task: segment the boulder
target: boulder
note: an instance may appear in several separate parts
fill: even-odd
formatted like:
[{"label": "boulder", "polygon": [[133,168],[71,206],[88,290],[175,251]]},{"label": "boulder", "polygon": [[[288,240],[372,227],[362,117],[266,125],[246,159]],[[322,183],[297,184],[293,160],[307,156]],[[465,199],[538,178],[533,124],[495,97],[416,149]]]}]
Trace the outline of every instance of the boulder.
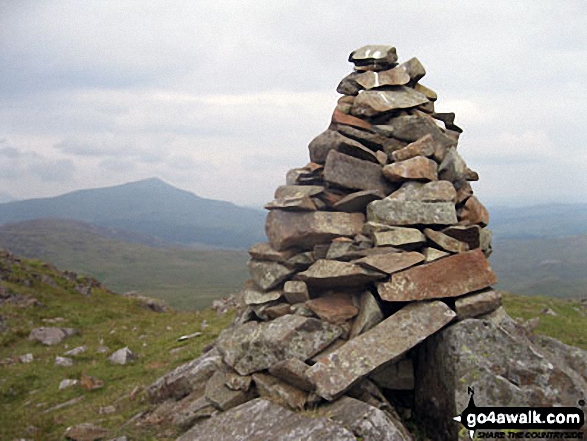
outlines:
[{"label": "boulder", "polygon": [[356,441],[355,436],[340,425],[325,418],[315,418],[301,415],[286,409],[270,401],[259,398],[212,417],[197,424],[187,432],[177,439],[177,441],[223,441],[227,440],[244,441],[274,440],[287,441],[309,440],[318,441]]},{"label": "boulder", "polygon": [[28,339],[32,341],[36,341],[44,345],[50,346],[58,344],[62,342],[66,338],[77,333],[77,330],[70,328],[46,327],[42,327],[33,329],[30,333]]},{"label": "boulder", "polygon": [[332,185],[338,186],[354,190],[376,190],[386,195],[390,193],[392,188],[391,184],[386,181],[382,173],[382,167],[378,164],[351,156],[333,150],[329,152],[324,169],[324,180]]},{"label": "boulder", "polygon": [[115,364],[124,365],[128,364],[136,358],[134,353],[127,347],[124,347],[114,352],[108,359],[111,363]]},{"label": "boulder", "polygon": [[385,275],[377,271],[369,270],[352,263],[324,259],[320,259],[313,264],[308,270],[297,274],[298,278],[304,281],[311,286],[327,288],[361,286],[375,280],[385,278]]},{"label": "boulder", "polygon": [[455,313],[442,302],[436,301],[410,304],[366,332],[345,343],[339,348],[327,356],[319,358],[316,364],[309,369],[307,373],[312,382],[316,383],[316,393],[326,399],[330,401],[338,397],[356,383],[383,365],[402,355],[410,349],[447,324],[455,317]]},{"label": "boulder", "polygon": [[392,274],[390,282],[378,283],[378,292],[382,299],[389,301],[410,301],[451,297],[455,297],[485,288],[495,283],[497,279],[480,249],[450,256]]},{"label": "boulder", "polygon": [[365,216],[361,213],[319,212],[287,212],[280,210],[274,210],[267,215],[266,226],[266,232],[273,248],[279,251],[295,246],[306,249],[312,249],[315,245],[328,243],[334,238],[343,236],[352,237],[361,232]]},{"label": "boulder", "polygon": [[453,418],[465,409],[469,400],[468,388],[474,389],[476,406],[507,407],[576,406],[578,398],[587,395],[587,385],[576,375],[565,371],[557,357],[550,358],[547,353],[529,341],[525,335],[512,326],[505,328],[490,320],[468,319],[457,323],[425,341],[418,351],[418,361],[416,365],[416,380],[415,405],[416,411],[431,432],[437,434],[440,439],[464,440],[469,438]]},{"label": "boulder", "polygon": [[419,224],[426,225],[452,225],[458,222],[454,203],[447,202],[433,202],[403,201],[387,198],[370,203],[367,208],[367,220],[390,225],[415,225]]},{"label": "boulder", "polygon": [[225,329],[220,335],[215,346],[222,355],[225,362],[243,376],[269,368],[275,363],[292,358],[297,358],[303,361],[308,359],[325,348],[337,338],[343,332],[340,327],[317,319],[288,314],[269,322],[248,322],[239,326]]},{"label": "boulder", "polygon": [[305,282],[301,281],[287,281],[284,286],[284,291],[283,293],[288,303],[293,304],[304,302],[310,299],[309,295],[308,288]]},{"label": "boulder", "polygon": [[219,370],[214,373],[205,386],[205,396],[206,400],[219,410],[226,411],[255,398],[254,394],[249,388],[239,389],[233,389],[227,386],[227,384],[231,378],[231,374]]}]

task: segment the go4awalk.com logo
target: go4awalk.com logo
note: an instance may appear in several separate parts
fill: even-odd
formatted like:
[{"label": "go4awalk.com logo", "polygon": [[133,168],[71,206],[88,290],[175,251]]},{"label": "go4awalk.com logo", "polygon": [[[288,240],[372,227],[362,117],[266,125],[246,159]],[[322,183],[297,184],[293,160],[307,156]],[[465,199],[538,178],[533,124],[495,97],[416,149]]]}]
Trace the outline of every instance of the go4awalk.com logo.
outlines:
[{"label": "go4awalk.com logo", "polygon": [[[580,408],[574,407],[476,407],[474,400],[474,392],[472,388],[467,388],[470,395],[468,406],[460,415],[453,418],[458,421],[468,430],[470,438],[473,439],[476,431],[479,431],[479,438],[504,439],[567,439],[572,438],[579,439],[583,438],[583,433],[578,431],[584,424],[584,413]],[[584,406],[585,402],[582,399],[579,404]],[[559,432],[564,430],[569,432]]]}]

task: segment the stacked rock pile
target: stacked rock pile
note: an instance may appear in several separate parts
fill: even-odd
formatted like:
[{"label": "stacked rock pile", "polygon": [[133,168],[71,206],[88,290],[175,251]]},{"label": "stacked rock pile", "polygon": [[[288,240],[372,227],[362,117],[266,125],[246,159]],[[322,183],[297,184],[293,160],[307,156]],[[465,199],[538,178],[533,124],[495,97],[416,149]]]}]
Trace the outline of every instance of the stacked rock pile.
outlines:
[{"label": "stacked rock pile", "polygon": [[[252,439],[338,439],[393,440],[412,439],[397,413],[407,418],[417,406],[424,409],[436,400],[437,407],[427,415],[447,433],[455,435],[454,407],[466,405],[461,393],[456,402],[447,379],[437,397],[431,396],[441,378],[435,372],[433,348],[421,349],[443,328],[499,309],[501,296],[489,287],[497,281],[486,259],[491,251],[488,212],[474,194],[469,182],[479,179],[456,150],[461,129],[454,124],[454,113],[435,113],[436,93],[419,83],[426,71],[416,57],[398,65],[395,47],[367,46],[350,53],[355,70],[341,81],[337,89],[341,94],[329,127],[309,144],[310,164],[287,172],[287,184],[276,189],[274,200],[267,204],[266,234],[270,242],[254,245],[250,250],[250,277],[241,294],[242,306],[232,326],[222,333],[211,351],[157,381],[149,390],[152,400],[183,399],[173,409],[173,423],[184,428],[193,426],[180,440]],[[437,403],[452,393],[454,399],[441,410]],[[149,416],[154,421],[166,418],[164,409]],[[299,412],[312,408],[313,418]]]}]

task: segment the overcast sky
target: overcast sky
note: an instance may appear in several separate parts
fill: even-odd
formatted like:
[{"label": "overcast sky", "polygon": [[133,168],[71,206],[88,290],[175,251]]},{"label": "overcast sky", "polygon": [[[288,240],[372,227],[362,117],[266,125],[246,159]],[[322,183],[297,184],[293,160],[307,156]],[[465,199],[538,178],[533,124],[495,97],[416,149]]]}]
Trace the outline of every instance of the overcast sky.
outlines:
[{"label": "overcast sky", "polygon": [[465,129],[459,144],[460,153],[482,178],[473,188],[487,206],[560,202],[587,202],[587,90],[587,3],[583,0],[538,0],[346,1],[266,0],[162,1],[130,0],[120,1],[0,0],[0,191],[18,198],[50,196],[78,189],[112,185],[156,176],[201,196],[257,206],[271,199],[275,187],[284,183],[287,170],[308,163],[307,143],[327,127],[338,96],[335,90],[339,80],[352,70],[347,54],[365,44],[395,44],[401,61],[417,56],[429,72],[421,82],[438,92],[437,110],[457,112],[457,123]]}]

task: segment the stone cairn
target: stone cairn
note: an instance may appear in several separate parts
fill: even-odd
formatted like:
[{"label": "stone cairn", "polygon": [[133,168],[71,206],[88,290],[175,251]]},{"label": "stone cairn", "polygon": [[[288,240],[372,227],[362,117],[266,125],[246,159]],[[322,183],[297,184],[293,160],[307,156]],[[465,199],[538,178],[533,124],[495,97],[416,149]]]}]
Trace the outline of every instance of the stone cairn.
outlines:
[{"label": "stone cairn", "polygon": [[[467,319],[490,313],[500,307],[501,296],[489,287],[497,281],[486,259],[491,251],[488,212],[474,194],[469,182],[479,180],[456,150],[461,129],[454,124],[454,113],[435,113],[436,93],[419,83],[426,71],[416,57],[398,65],[394,46],[366,46],[349,54],[355,70],[341,81],[337,89],[341,94],[329,127],[309,144],[310,164],[287,172],[287,184],[276,189],[274,200],[267,204],[266,233],[270,243],[255,244],[250,250],[250,277],[239,296],[241,306],[232,326],[222,332],[212,350],[155,382],[148,391],[153,401],[179,400],[169,418],[169,409],[153,412],[150,421],[167,418],[187,431],[179,440],[271,439],[346,440],[407,440],[413,437],[402,423],[415,411],[421,421],[439,431],[438,439],[455,439],[459,425],[451,419],[467,406],[467,392],[454,392],[456,379],[473,384],[475,379],[459,372],[448,378],[436,351],[440,343],[425,345]],[[461,331],[460,340],[484,338],[481,330]],[[517,326],[500,308],[502,325]]]}]

